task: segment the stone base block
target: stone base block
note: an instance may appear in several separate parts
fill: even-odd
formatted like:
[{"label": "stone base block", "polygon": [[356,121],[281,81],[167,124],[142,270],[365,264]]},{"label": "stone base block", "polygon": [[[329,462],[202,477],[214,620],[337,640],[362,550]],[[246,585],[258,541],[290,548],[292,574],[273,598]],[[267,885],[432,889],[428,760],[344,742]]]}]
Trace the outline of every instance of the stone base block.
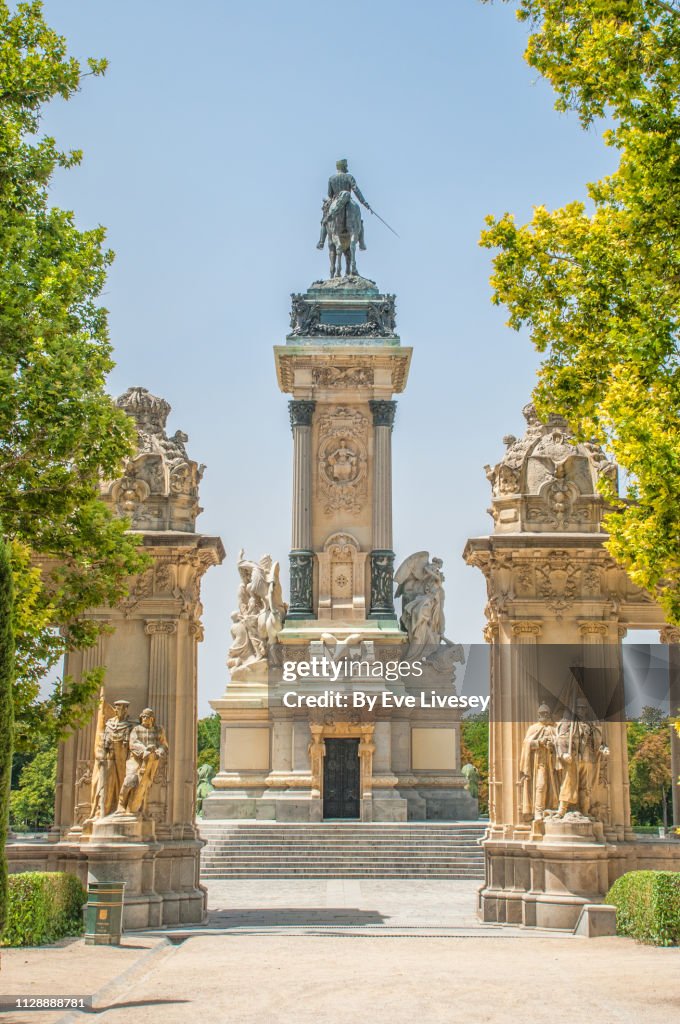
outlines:
[{"label": "stone base block", "polygon": [[478,801],[470,796],[469,792],[462,787],[440,788],[431,788],[424,786],[419,786],[407,795],[409,803],[409,818],[415,820],[437,820],[441,821],[478,820],[479,816]]},{"label": "stone base block", "polygon": [[574,933],[579,936],[591,938],[616,935],[616,907],[604,904],[585,904],[582,908]]},{"label": "stone base block", "polygon": [[124,841],[119,832],[108,844],[100,834],[96,841],[40,843],[11,842],[6,848],[9,871],[14,872],[30,870],[49,871],[66,871],[78,876],[83,883],[117,881],[125,882],[123,925],[126,930],[166,927],[181,923],[201,924],[207,919],[206,889],[199,884],[200,854],[204,841],[196,839],[142,842],[133,840]]},{"label": "stone base block", "polygon": [[242,793],[237,794],[215,790],[204,799],[202,807],[202,815],[204,820],[219,819],[241,819],[276,820],[276,801],[272,799],[264,799],[260,796],[249,796]]},{"label": "stone base block", "polygon": [[404,822],[408,820],[408,803],[406,799],[397,796],[383,797],[374,795],[372,802],[372,820],[376,822],[388,822],[392,821],[397,822]]},{"label": "stone base block", "polygon": [[[561,842],[553,829],[549,840],[508,839],[492,838],[483,841],[486,865],[486,880],[479,893],[478,914],[483,921],[542,928],[574,930],[578,926],[593,934],[611,934],[601,929],[611,928],[611,914],[602,905],[605,896],[614,881],[624,873],[636,870],[678,870],[680,866],[680,843],[643,841],[614,843],[587,841],[584,828],[578,828],[572,838]],[[601,910],[601,916],[583,909],[596,904]]]}]

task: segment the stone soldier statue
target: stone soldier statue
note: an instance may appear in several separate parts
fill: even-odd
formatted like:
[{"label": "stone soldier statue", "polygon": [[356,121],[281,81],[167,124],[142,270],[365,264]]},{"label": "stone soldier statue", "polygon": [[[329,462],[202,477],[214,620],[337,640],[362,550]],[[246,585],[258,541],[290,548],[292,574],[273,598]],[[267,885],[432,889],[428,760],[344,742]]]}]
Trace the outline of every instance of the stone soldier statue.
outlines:
[{"label": "stone soldier statue", "polygon": [[525,817],[541,820],[546,809],[555,809],[558,801],[558,784],[556,774],[556,731],[553,716],[547,704],[541,704],[538,709],[538,720],[527,731],[521,749],[519,769],[520,770],[521,810]]},{"label": "stone soldier statue", "polygon": [[119,796],[118,813],[136,813],[144,810],[149,789],[154,780],[161,762],[167,755],[168,747],[163,728],[156,725],[154,711],[150,708],[145,708],[140,714],[140,723],[132,728],[129,738],[129,754],[126,765],[126,776]]},{"label": "stone soldier statue", "polygon": [[90,820],[109,815],[115,811],[120,791],[124,783],[129,747],[129,736],[134,724],[128,717],[129,702],[125,700],[117,700],[110,706],[105,700],[101,691],[96,732],[91,794]]},{"label": "stone soldier statue", "polygon": [[[344,192],[348,192],[350,197],[354,195],[361,204],[370,211],[371,209],[360,190],[353,175],[348,172],[348,164],[346,159],[341,159],[336,162],[337,173],[331,176],[328,183],[328,199],[323,202],[321,236],[316,248],[323,249],[327,235],[327,220],[333,204],[333,200],[340,196]],[[363,222],[360,217],[361,223],[358,242],[360,251],[366,250]]]},{"label": "stone soldier statue", "polygon": [[561,818],[571,808],[577,808],[584,815],[589,815],[593,789],[596,784],[601,760],[609,756],[609,751],[603,741],[603,730],[601,724],[594,720],[587,699],[577,698],[573,715],[567,708],[557,728],[556,740],[557,766],[562,776],[559,797],[558,813]]}]

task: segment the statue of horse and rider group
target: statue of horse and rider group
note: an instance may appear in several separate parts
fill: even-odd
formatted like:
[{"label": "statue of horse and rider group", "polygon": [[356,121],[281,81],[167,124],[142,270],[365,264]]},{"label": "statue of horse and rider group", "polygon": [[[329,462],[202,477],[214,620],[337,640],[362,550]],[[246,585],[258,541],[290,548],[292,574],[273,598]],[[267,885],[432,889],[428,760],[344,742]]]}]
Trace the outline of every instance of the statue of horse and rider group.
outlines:
[{"label": "statue of horse and rider group", "polygon": [[322,235],[318,247],[323,248],[325,239],[323,235],[327,236],[330,262],[330,278],[342,276],[342,260],[344,255],[345,263],[345,276],[358,275],[356,260],[356,248],[358,243],[363,249],[363,225],[359,206],[352,200],[350,190],[344,190],[324,202],[324,214],[322,222]]},{"label": "statue of horse and rider group", "polygon": [[393,229],[372,209],[363,196],[353,176],[348,171],[347,161],[343,159],[336,162],[337,173],[331,176],[328,183],[328,198],[324,200],[321,227],[321,235],[316,248],[323,249],[327,238],[330,258],[330,278],[342,276],[342,259],[345,258],[345,276],[354,276],[358,274],[356,263],[356,248],[358,244],[360,250],[365,250],[363,223],[359,206],[352,200],[352,193],[366,209],[377,217],[396,235]]}]

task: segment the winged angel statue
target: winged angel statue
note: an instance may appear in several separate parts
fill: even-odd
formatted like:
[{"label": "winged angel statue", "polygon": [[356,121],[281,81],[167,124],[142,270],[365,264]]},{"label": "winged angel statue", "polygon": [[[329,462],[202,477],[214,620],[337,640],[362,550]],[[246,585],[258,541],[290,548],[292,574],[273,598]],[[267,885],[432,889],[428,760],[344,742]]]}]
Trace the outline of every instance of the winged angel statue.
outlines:
[{"label": "winged angel statue", "polygon": [[233,642],[228,655],[227,665],[232,671],[232,678],[235,670],[260,663],[267,663],[272,653],[278,635],[283,627],[288,607],[283,598],[279,575],[280,571],[279,562],[273,561],[270,555],[264,555],[258,563],[246,559],[242,548],[239,554],[238,568],[241,580],[238,593],[238,609],[231,614],[232,624],[231,631]]},{"label": "winged angel statue", "polygon": [[397,587],[395,597],[402,599],[401,627],[407,632],[409,639],[408,657],[412,658],[435,653],[443,641],[450,645],[444,635],[445,623],[443,607],[444,603],[444,576],[442,572],[442,559],[435,557],[431,559],[428,551],[413,553],[402,563],[394,577]]}]

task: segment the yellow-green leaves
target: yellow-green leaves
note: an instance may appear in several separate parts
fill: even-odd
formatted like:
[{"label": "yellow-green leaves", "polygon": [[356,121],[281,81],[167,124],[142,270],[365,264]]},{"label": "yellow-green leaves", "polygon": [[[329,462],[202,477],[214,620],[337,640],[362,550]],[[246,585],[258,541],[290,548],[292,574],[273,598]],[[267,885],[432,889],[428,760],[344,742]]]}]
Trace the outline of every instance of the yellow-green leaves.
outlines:
[{"label": "yellow-green leaves", "polygon": [[494,250],[493,301],[507,306],[512,328],[527,327],[536,348],[545,354],[535,395],[539,411],[562,413],[581,437],[591,437],[605,444],[625,471],[629,482],[627,498],[607,520],[610,553],[625,565],[632,579],[658,597],[670,621],[680,623],[680,365],[678,345],[680,306],[680,10],[653,0],[518,0],[518,13],[532,28],[525,58],[554,85],[558,108],[575,110],[585,126],[606,114],[610,122],[603,139],[621,152],[617,172],[588,186],[589,207],[579,200],[553,212],[538,206],[530,223],[519,227],[510,215],[488,219],[480,244]]}]

